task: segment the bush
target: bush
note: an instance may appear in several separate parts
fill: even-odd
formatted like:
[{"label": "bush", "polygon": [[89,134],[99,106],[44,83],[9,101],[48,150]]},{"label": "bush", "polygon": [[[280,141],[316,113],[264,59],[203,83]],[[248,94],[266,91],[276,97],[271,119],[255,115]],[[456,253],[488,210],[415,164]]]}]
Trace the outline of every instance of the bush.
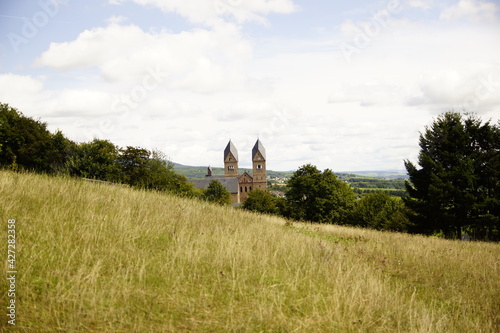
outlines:
[{"label": "bush", "polygon": [[408,217],[407,218],[408,212],[404,204],[400,198],[395,198],[384,192],[375,192],[366,195],[355,203],[352,215],[352,224],[359,226],[372,228],[379,230],[408,231],[410,224]]},{"label": "bush", "polygon": [[208,187],[205,191],[204,197],[208,202],[212,202],[221,205],[231,205],[231,195],[227,189],[217,180],[211,180]]},{"label": "bush", "polygon": [[254,190],[249,193],[248,197],[243,204],[243,208],[251,211],[263,213],[274,214],[278,214],[278,209],[277,205],[276,198],[272,196],[269,192],[260,190]]}]

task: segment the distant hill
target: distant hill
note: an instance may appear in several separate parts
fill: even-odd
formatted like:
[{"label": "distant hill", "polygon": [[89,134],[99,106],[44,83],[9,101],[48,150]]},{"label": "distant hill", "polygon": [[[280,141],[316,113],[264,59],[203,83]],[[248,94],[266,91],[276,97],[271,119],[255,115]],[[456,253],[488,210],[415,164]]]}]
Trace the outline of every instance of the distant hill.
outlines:
[{"label": "distant hill", "polygon": [[[335,172],[340,178],[345,178],[351,175],[389,179],[408,179],[407,175],[405,171],[389,170],[385,171],[357,171]],[[175,171],[189,178],[204,178],[207,173],[207,166],[190,166],[174,163],[174,167]],[[295,170],[287,171],[279,171],[267,170],[268,175],[272,178],[287,178],[291,177]],[[224,168],[220,167],[212,167],[212,175],[224,175]],[[248,168],[239,168],[241,174],[247,170],[251,175],[252,169]]]},{"label": "distant hill", "polygon": [[[207,173],[207,166],[190,166],[174,163],[174,167],[175,171],[189,178],[204,178]],[[294,171],[277,171],[267,170],[267,174],[272,178],[288,178],[292,175]],[[224,175],[224,168],[220,167],[212,167],[212,175]],[[253,169],[249,168],[239,168],[240,174],[246,171],[251,174]]]}]

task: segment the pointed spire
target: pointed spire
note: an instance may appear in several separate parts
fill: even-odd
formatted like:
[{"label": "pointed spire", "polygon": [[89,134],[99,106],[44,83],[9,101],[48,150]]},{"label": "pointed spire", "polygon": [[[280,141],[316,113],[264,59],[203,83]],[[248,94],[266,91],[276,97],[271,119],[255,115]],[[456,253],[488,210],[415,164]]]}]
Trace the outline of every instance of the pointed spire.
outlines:
[{"label": "pointed spire", "polygon": [[260,140],[258,138],[252,150],[252,160],[256,158],[255,157],[258,151],[261,154],[265,161],[266,157],[266,151],[263,145]]},{"label": "pointed spire", "polygon": [[230,140],[227,145],[224,151],[224,159],[225,161],[229,153],[231,153],[238,162],[238,152],[236,148],[232,142],[231,140]]}]

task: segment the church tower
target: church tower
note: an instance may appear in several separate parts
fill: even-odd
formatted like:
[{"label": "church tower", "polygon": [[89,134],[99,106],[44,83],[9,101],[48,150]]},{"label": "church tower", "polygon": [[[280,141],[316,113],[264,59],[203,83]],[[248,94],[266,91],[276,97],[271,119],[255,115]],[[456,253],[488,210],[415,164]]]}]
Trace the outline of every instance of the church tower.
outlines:
[{"label": "church tower", "polygon": [[254,189],[257,189],[265,191],[267,188],[266,162],[266,153],[265,149],[260,140],[257,140],[252,150],[253,172],[253,181]]},{"label": "church tower", "polygon": [[227,177],[238,177],[238,153],[236,148],[232,142],[231,139],[224,150],[224,176]]}]

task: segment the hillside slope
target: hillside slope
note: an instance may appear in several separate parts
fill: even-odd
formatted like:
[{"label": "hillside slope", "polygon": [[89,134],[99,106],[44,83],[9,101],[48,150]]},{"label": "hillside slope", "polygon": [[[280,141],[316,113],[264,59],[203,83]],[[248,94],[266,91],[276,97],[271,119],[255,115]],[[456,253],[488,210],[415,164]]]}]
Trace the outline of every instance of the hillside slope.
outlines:
[{"label": "hillside slope", "polygon": [[[16,283],[16,327],[18,332],[266,332],[494,332],[500,330],[500,248],[499,244],[467,243],[332,226],[316,226],[287,222],[280,219],[151,192],[139,191],[124,187],[89,183],[79,180],[0,171],[0,217],[3,243],[4,271],[8,271],[7,258],[7,220],[16,219],[16,267],[18,272]],[[6,312],[8,281],[1,279],[1,309]],[[2,315],[0,331],[10,330],[6,317]]]}]

